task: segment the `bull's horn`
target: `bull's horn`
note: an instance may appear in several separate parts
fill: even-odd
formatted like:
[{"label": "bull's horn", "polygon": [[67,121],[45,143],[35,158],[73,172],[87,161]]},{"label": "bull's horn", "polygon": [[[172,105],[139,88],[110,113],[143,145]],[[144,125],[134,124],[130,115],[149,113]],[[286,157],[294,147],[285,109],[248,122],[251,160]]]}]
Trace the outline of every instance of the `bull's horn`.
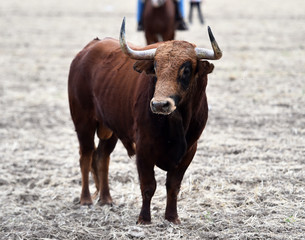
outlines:
[{"label": "bull's horn", "polygon": [[133,59],[140,60],[150,60],[154,59],[156,48],[152,49],[144,50],[134,50],[129,47],[126,40],[125,33],[125,16],[124,18],[121,27],[120,36],[119,41],[120,39],[120,45],[123,52],[131,58]]},{"label": "bull's horn", "polygon": [[222,52],[219,47],[216,41],[210,28],[211,27],[208,27],[208,31],[210,40],[213,50],[206,49],[202,48],[195,48],[196,53],[197,57],[197,59],[202,59],[217,60],[221,58],[222,56]]}]

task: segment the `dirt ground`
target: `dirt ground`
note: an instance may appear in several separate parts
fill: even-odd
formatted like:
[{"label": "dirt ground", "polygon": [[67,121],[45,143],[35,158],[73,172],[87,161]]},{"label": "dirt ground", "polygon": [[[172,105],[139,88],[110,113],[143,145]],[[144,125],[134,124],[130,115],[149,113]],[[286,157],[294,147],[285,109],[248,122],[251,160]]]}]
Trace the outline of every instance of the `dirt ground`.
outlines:
[{"label": "dirt ground", "polygon": [[210,109],[208,124],[200,140],[197,153],[184,178],[179,196],[178,209],[182,225],[176,226],[164,220],[165,200],[165,172],[155,169],[158,186],[152,202],[152,224],[147,226],[135,225],[140,210],[141,200],[137,173],[134,159],[129,159],[120,143],[112,155],[110,170],[111,193],[115,203],[113,207],[104,206],[81,207],[78,203],[81,188],[78,155],[78,144],[69,113],[67,97],[67,77],[70,63],[78,51],[93,38],[109,36],[118,38],[120,26],[123,16],[127,19],[126,32],[128,40],[139,45],[145,45],[143,33],[136,31],[136,1],[112,0],[63,1],[59,0],[1,0],[0,7],[0,111],[0,239],[208,239],[305,239],[305,18],[305,0],[242,0],[204,0],[202,9],[205,16],[205,26],[200,25],[196,12],[189,32],[177,32],[177,39],[193,42],[202,47],[210,47],[206,27],[210,25],[224,54],[222,59],[214,62],[215,68],[209,79],[207,91]]}]

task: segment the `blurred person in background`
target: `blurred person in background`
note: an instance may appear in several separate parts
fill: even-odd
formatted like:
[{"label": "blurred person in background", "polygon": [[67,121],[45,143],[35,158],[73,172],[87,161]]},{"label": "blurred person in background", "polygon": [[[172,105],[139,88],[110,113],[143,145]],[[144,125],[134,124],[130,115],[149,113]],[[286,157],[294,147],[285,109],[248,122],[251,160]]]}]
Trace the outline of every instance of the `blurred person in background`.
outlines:
[{"label": "blurred person in background", "polygon": [[189,22],[192,23],[192,18],[193,8],[196,7],[197,7],[198,11],[198,16],[201,24],[205,24],[204,23],[203,15],[202,14],[200,4],[201,6],[201,0],[190,0],[190,4],[189,17]]}]

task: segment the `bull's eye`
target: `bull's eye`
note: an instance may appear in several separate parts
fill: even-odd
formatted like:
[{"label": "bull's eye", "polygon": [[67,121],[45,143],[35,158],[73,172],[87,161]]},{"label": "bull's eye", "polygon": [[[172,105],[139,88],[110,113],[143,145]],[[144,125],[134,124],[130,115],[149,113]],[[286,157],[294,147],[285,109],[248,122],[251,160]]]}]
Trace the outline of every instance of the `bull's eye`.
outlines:
[{"label": "bull's eye", "polygon": [[178,81],[181,85],[184,90],[186,90],[189,85],[191,79],[192,73],[192,63],[190,61],[186,61],[188,62],[183,63],[180,68],[178,74]]},{"label": "bull's eye", "polygon": [[155,60],[154,65],[154,70],[156,73],[157,66],[157,62]]}]

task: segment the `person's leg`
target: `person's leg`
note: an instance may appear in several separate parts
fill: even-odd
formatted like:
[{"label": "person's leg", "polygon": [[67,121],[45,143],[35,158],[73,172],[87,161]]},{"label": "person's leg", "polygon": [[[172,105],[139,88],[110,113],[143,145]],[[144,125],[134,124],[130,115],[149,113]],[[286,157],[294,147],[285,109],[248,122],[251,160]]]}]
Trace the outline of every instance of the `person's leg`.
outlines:
[{"label": "person's leg", "polygon": [[204,25],[204,20],[201,10],[200,2],[197,3],[198,13],[199,19],[202,25],[203,23]]},{"label": "person's leg", "polygon": [[179,0],[178,2],[178,6],[180,13],[183,19],[185,17],[184,6],[184,0]]},{"label": "person's leg", "polygon": [[190,2],[190,6],[189,15],[189,22],[192,23],[192,16],[194,3]]},{"label": "person's leg", "polygon": [[144,30],[143,27],[143,20],[142,16],[143,17],[144,1],[140,0],[138,0],[137,9],[137,21],[138,25],[137,29],[138,31],[142,31]]},{"label": "person's leg", "polygon": [[188,28],[184,20],[184,1],[182,0],[174,0],[176,15],[176,21],[178,22],[177,29],[178,30],[188,30]]}]

